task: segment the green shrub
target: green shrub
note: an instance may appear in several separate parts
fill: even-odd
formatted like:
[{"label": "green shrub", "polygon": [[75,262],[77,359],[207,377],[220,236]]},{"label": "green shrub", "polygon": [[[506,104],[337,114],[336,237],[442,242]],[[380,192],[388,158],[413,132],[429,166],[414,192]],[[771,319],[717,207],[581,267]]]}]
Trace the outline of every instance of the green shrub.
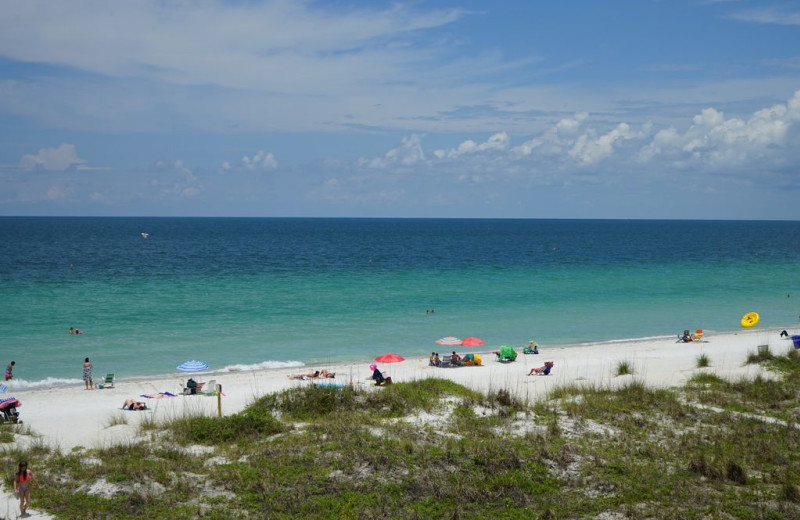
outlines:
[{"label": "green shrub", "polygon": [[286,429],[282,424],[269,414],[258,413],[250,410],[245,410],[244,412],[219,418],[203,416],[181,418],[169,424],[168,428],[175,433],[179,440],[186,442],[195,442],[203,444],[226,443],[240,441],[280,433]]},{"label": "green shrub", "polygon": [[774,359],[775,357],[770,350],[768,345],[763,345],[758,347],[758,351],[755,353],[750,352],[747,357],[746,364],[757,364],[763,362],[769,361]]},{"label": "green shrub", "polygon": [[616,376],[628,375],[632,374],[633,370],[631,364],[627,361],[622,361],[617,364],[616,371]]}]

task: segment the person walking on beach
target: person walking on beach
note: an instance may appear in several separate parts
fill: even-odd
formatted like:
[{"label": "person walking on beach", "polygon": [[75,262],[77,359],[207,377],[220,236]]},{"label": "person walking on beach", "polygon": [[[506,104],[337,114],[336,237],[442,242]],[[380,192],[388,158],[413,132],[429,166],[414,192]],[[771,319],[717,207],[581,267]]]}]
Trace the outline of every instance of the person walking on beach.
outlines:
[{"label": "person walking on beach", "polygon": [[33,481],[33,473],[27,470],[27,461],[20,461],[18,468],[18,472],[15,474],[14,483],[15,492],[18,493],[20,502],[19,506],[20,510],[20,515],[24,517],[31,501],[30,492],[30,488]]},{"label": "person walking on beach", "polygon": [[5,380],[8,381],[12,379],[13,378],[12,373],[13,368],[15,364],[15,361],[11,361],[7,366],[6,368],[5,375]]},{"label": "person walking on beach", "polygon": [[88,390],[93,389],[92,372],[92,368],[93,366],[88,357],[86,357],[83,366],[83,377],[85,384],[85,389]]}]

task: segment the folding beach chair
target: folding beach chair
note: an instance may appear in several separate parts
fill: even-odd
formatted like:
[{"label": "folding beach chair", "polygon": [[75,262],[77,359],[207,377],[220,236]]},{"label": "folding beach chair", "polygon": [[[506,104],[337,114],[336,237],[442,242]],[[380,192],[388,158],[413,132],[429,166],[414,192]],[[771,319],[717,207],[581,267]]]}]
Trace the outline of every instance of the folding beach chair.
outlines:
[{"label": "folding beach chair", "polygon": [[102,384],[98,385],[98,388],[103,389],[110,388],[114,388],[114,380],[115,374],[113,373],[108,373],[107,375],[106,373],[104,380]]}]

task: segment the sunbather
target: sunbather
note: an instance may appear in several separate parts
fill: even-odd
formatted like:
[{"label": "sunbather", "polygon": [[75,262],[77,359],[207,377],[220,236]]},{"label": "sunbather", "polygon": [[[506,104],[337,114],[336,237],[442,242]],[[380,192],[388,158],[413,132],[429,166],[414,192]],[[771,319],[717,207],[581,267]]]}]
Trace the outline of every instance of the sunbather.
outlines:
[{"label": "sunbather", "polygon": [[289,377],[292,379],[297,379],[301,380],[309,378],[317,378],[320,376],[321,372],[318,370],[314,372],[306,374],[299,374],[291,376]]},{"label": "sunbather", "polygon": [[335,378],[335,373],[330,372],[326,369],[322,369],[320,372],[320,376],[324,378]]},{"label": "sunbather", "polygon": [[532,368],[528,374],[528,376],[533,375],[549,375],[555,362],[547,361],[549,362],[545,362],[543,366],[537,368],[537,367]]},{"label": "sunbather", "polygon": [[146,410],[147,406],[145,402],[136,401],[133,399],[126,399],[123,405],[123,409],[133,410],[135,411],[142,410]]}]

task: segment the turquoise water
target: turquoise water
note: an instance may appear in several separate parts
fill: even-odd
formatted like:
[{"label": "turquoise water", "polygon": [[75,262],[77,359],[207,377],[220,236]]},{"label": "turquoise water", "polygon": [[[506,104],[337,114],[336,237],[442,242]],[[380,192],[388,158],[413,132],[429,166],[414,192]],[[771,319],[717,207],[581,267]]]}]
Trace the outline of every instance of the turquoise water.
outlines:
[{"label": "turquoise water", "polygon": [[[14,358],[17,387],[36,386],[80,379],[82,359],[90,357],[97,371],[128,377],[172,373],[183,360],[200,359],[218,371],[367,359],[388,352],[421,357],[438,348],[433,341],[446,335],[483,337],[486,351],[503,344],[522,345],[534,337],[543,347],[679,334],[684,329],[737,330],[743,313],[759,311],[762,329],[797,326],[800,313],[800,222],[373,219],[4,218],[0,218],[0,349],[4,364]],[[80,336],[66,334],[70,325],[86,331]]]}]

